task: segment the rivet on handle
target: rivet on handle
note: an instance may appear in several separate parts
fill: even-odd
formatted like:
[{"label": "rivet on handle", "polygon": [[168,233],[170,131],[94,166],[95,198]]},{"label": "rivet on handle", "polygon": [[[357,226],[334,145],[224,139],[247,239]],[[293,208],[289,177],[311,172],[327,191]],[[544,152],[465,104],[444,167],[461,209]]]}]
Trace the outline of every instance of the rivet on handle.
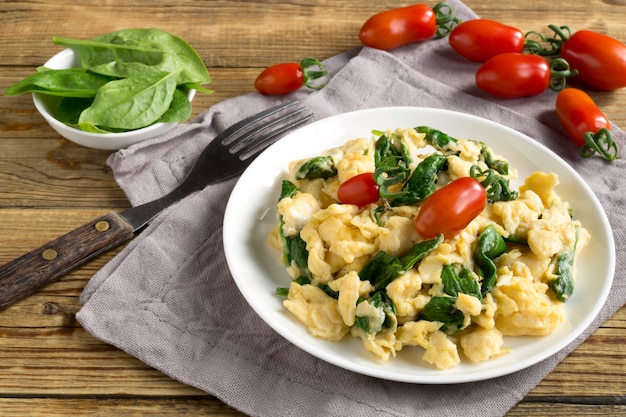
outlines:
[{"label": "rivet on handle", "polygon": [[58,255],[58,254],[56,250],[52,248],[46,248],[42,253],[42,258],[45,260],[50,261],[55,259]]},{"label": "rivet on handle", "polygon": [[99,232],[104,232],[110,229],[110,224],[106,221],[103,220],[96,223],[95,226],[96,230],[101,231]]}]

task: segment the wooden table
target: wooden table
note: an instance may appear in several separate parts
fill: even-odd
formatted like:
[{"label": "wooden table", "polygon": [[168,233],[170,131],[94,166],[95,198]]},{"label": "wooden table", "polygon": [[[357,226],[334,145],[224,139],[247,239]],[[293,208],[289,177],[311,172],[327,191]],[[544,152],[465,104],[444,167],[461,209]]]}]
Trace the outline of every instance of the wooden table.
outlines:
[{"label": "wooden table", "polygon": [[[117,0],[97,1],[42,0],[36,1],[5,1],[0,4],[0,90],[29,74],[60,49],[50,43],[53,35],[86,39],[126,27],[158,27],[183,37],[200,53],[213,78],[211,96],[198,95],[194,103],[194,115],[221,101],[253,90],[253,81],[262,68],[275,63],[313,56],[324,59],[359,45],[357,34],[361,24],[373,13],[402,4],[392,1],[345,0],[338,2],[320,0],[296,1],[161,1]],[[89,278],[116,254],[117,250],[98,258],[0,314],[0,415],[20,416],[113,415],[138,416],[242,416],[212,396],[176,382],[121,351],[91,337],[75,320],[79,296]],[[9,98],[0,95],[0,265],[108,211],[126,209],[129,204],[104,163],[110,152],[84,148],[60,138],[36,111],[29,96]],[[626,415],[626,308],[622,309],[599,329],[510,412],[508,416]],[[548,23],[567,24],[576,29],[589,28],[626,40],[626,4],[622,1],[530,1],[470,0],[466,2],[481,16],[496,19],[526,30],[545,28]],[[626,91],[592,94],[605,113],[617,124],[626,128]]]}]

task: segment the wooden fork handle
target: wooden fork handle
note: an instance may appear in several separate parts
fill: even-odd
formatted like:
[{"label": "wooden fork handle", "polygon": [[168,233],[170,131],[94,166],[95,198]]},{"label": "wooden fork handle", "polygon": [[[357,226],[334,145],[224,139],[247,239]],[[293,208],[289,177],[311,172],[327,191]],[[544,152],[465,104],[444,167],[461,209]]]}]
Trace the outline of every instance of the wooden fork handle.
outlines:
[{"label": "wooden fork handle", "polygon": [[0,311],[14,303],[37,292],[41,287],[54,281],[96,256],[121,244],[134,236],[133,227],[120,216],[114,213],[109,213],[78,228],[0,267]]}]

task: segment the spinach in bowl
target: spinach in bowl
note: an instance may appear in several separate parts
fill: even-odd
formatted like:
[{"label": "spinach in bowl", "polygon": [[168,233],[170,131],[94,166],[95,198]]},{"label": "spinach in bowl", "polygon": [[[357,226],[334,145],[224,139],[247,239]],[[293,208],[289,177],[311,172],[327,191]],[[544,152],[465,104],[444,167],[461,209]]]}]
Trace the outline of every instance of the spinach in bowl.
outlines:
[{"label": "spinach in bowl", "polygon": [[201,85],[211,82],[208,70],[194,49],[181,38],[159,29],[123,29],[89,40],[70,39],[57,37],[53,38],[54,44],[68,47],[80,57],[80,67],[63,69],[39,68],[37,72],[8,88],[4,94],[12,96],[34,92],[62,97],[56,117],[60,121],[81,130],[98,133],[115,133],[139,129],[160,122],[183,122],[191,116],[191,104],[187,97],[187,91],[191,89],[206,93],[212,92]]}]

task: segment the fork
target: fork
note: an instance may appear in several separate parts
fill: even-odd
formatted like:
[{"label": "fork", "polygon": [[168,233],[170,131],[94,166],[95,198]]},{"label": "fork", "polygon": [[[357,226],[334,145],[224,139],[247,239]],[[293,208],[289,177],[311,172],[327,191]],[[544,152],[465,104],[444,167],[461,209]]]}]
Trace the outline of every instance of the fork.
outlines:
[{"label": "fork", "polygon": [[215,137],[202,151],[185,179],[172,191],[160,198],[118,213],[109,213],[11,261],[0,267],[0,310],[34,293],[43,286],[53,282],[96,256],[116,247],[129,240],[142,230],[156,216],[166,208],[192,193],[203,189],[207,186],[230,179],[242,173],[258,154],[274,142],[284,133],[305,123],[313,117],[298,101],[292,101],[266,110],[246,118],[226,129]]},{"label": "fork", "polygon": [[[266,110],[248,117],[227,128],[215,137],[202,151],[184,181],[168,194],[160,198],[120,213],[128,222],[134,225],[136,231],[147,225],[152,218],[165,208],[189,194],[204,188],[209,185],[227,180],[242,173],[245,169],[259,153],[271,144],[280,135],[291,129],[304,123],[312,118],[313,114],[300,115],[307,110],[303,107],[297,107],[290,111],[286,111],[298,105],[299,101],[292,101]],[[269,130],[276,126],[275,130]]]}]

